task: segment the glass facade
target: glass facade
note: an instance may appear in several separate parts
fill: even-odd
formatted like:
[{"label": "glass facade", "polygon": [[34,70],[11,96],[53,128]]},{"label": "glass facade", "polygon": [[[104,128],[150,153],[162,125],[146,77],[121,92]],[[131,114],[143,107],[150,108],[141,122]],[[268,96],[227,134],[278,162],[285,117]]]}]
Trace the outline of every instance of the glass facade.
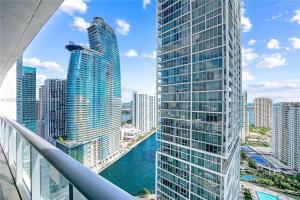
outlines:
[{"label": "glass facade", "polygon": [[103,19],[99,17],[95,17],[93,22],[88,29],[89,40],[91,49],[79,45],[71,44],[65,47],[71,52],[67,80],[66,107],[66,126],[67,138],[65,151],[73,157],[88,167],[92,167],[105,159],[111,154],[119,149],[121,118],[121,97],[120,74],[120,68],[118,46],[116,36],[112,28],[105,23]]},{"label": "glass facade", "polygon": [[16,79],[17,81],[17,95],[16,93],[17,99],[17,121],[22,124],[29,129],[34,132],[36,132],[36,69],[32,67],[29,67],[23,66],[22,62],[22,58],[19,58],[16,65],[17,67]]},{"label": "glass facade", "polygon": [[189,199],[196,200],[201,199],[218,200],[237,199],[239,191],[239,160],[241,93],[241,75],[242,71],[241,60],[240,33],[240,0],[158,0],[158,46],[157,69],[158,117],[159,134],[157,136],[161,146],[157,154],[156,185],[156,192],[159,199]]},{"label": "glass facade", "polygon": [[45,138],[43,138],[49,140],[52,138],[56,138],[60,136],[65,136],[66,134],[66,115],[65,117],[66,111],[66,80],[52,79],[48,79],[46,80],[45,81],[45,85],[43,89],[44,94],[42,95],[44,99],[42,100],[43,102],[44,109],[45,115],[44,124]]}]

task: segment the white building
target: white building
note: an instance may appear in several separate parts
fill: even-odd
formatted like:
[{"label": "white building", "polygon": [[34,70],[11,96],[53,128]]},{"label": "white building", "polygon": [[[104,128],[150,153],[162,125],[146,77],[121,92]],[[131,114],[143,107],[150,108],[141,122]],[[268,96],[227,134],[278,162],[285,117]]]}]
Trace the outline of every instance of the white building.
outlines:
[{"label": "white building", "polygon": [[156,128],[156,96],[154,95],[149,94],[145,93],[135,92],[133,93],[132,114],[132,124],[138,129],[142,132],[146,132],[152,130],[150,129]]},{"label": "white building", "polygon": [[256,127],[260,127],[271,128],[272,122],[272,99],[267,98],[263,97],[259,97],[254,99],[254,126]]},{"label": "white building", "polygon": [[245,142],[247,136],[248,138],[249,134],[249,112],[247,110],[247,92],[245,92],[247,91],[243,92],[241,104],[242,104],[241,107],[241,128],[242,126],[241,135],[241,141],[244,142]]},{"label": "white building", "polygon": [[121,140],[128,139],[133,139],[137,137],[137,136],[141,134],[141,131],[133,126],[134,125],[124,125],[126,126],[122,126],[121,129]]},{"label": "white building", "polygon": [[279,103],[274,105],[273,112],[273,122],[271,140],[272,151],[275,157],[284,163],[292,168],[299,173],[300,171],[300,102],[285,102]]}]

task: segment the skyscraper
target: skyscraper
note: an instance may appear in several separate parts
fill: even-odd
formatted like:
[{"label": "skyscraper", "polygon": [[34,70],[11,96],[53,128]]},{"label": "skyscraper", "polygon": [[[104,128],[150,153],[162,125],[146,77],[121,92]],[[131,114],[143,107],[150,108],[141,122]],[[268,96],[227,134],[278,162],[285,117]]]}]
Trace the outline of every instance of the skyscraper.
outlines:
[{"label": "skyscraper", "polygon": [[273,111],[273,123],[272,128],[271,141],[272,151],[275,157],[295,170],[300,174],[300,102],[285,102],[281,103],[274,104]]},{"label": "skyscraper", "polygon": [[233,200],[238,198],[239,186],[240,155],[239,151],[241,124],[240,114],[241,98],[241,75],[242,71],[240,37],[240,0],[186,0],[164,1],[158,0],[158,42],[157,75],[158,109],[158,121],[160,148],[157,154],[156,183],[156,192],[159,199],[212,199]]},{"label": "skyscraper", "polygon": [[66,80],[54,79],[47,79],[46,81],[45,79],[44,92],[44,100],[45,98],[44,107],[45,107],[44,114],[45,117],[44,122],[44,132],[45,138],[43,139],[51,140],[51,138],[56,138],[60,136],[65,136],[66,134],[66,105]]},{"label": "skyscraper", "polygon": [[150,129],[156,128],[156,99],[155,95],[139,92],[134,92],[133,95],[132,113],[132,117],[133,125],[142,132],[146,132],[152,130]]},{"label": "skyscraper", "polygon": [[272,100],[268,98],[263,97],[259,97],[254,99],[254,126],[256,127],[260,127],[271,128],[272,122]]},{"label": "skyscraper", "polygon": [[85,165],[91,167],[106,159],[111,154],[115,152],[119,149],[121,120],[121,97],[120,74],[120,68],[118,46],[116,36],[112,28],[99,17],[95,17],[91,25],[88,29],[89,40],[91,49],[78,45],[70,44],[65,47],[71,52],[67,80],[66,111],[66,121],[67,141],[61,141],[57,143],[60,148]]},{"label": "skyscraper", "polygon": [[241,128],[242,126],[241,135],[241,141],[244,142],[245,142],[247,135],[248,137],[250,133],[249,128],[249,114],[247,104],[247,93],[246,91],[242,93],[241,108]]},{"label": "skyscraper", "polygon": [[46,135],[45,137],[44,127],[45,109],[45,98],[44,89],[45,91],[44,85],[43,85],[39,87],[39,109],[37,121],[37,134],[44,138],[45,139],[47,139]]},{"label": "skyscraper", "polygon": [[17,85],[17,92],[16,97],[17,95],[17,121],[22,124],[29,129],[34,132],[36,132],[36,69],[32,67],[29,67],[23,66],[22,59],[21,57],[17,62],[17,71],[16,75]]}]

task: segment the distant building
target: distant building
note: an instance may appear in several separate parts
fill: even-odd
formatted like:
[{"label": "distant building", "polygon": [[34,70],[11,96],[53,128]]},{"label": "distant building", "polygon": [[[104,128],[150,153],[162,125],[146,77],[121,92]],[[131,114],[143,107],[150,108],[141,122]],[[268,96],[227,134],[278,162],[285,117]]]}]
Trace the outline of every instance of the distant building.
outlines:
[{"label": "distant building", "polygon": [[65,47],[71,52],[67,80],[66,107],[66,122],[67,140],[57,140],[57,146],[64,151],[87,167],[92,167],[103,161],[120,148],[121,129],[121,94],[120,65],[117,39],[114,31],[101,17],[95,17],[91,25],[88,29],[90,48],[85,47],[71,43]]},{"label": "distant building", "polygon": [[279,103],[274,105],[273,110],[273,122],[271,138],[271,144],[273,153],[275,157],[284,163],[292,168],[300,174],[300,102],[285,102]]},{"label": "distant building", "polygon": [[42,138],[47,139],[46,135],[45,137],[44,128],[44,121],[45,99],[44,90],[44,86],[42,86],[44,85],[40,86],[38,96],[39,94],[39,111],[37,113],[38,117],[37,115],[37,134],[41,136]]},{"label": "distant building", "polygon": [[254,99],[254,126],[256,127],[260,127],[271,128],[272,124],[272,100],[268,98],[260,97]]},{"label": "distant building", "polygon": [[17,121],[22,124],[29,129],[34,132],[36,132],[36,68],[23,66],[22,59],[21,57],[17,62],[17,71],[16,76],[17,84],[17,95],[16,93],[17,99]]},{"label": "distant building", "polygon": [[132,121],[134,126],[142,132],[146,132],[152,130],[150,129],[156,128],[156,99],[155,95],[151,95],[146,93],[135,92],[133,93],[132,114]]},{"label": "distant building", "polygon": [[49,140],[49,142],[52,138],[56,138],[60,136],[65,136],[66,134],[66,80],[54,79],[47,79],[46,81],[45,79],[44,92],[44,131],[45,139]]},{"label": "distant building", "polygon": [[122,126],[121,131],[121,138],[122,140],[126,139],[125,140],[137,138],[136,137],[141,134],[141,131],[133,126],[134,125],[124,125],[126,126]]},{"label": "distant building", "polygon": [[249,135],[249,114],[247,104],[247,93],[245,90],[242,95],[242,99],[241,104],[242,102],[241,109],[241,128],[242,126],[241,134],[241,138],[242,142],[245,142],[246,137],[250,136]]}]

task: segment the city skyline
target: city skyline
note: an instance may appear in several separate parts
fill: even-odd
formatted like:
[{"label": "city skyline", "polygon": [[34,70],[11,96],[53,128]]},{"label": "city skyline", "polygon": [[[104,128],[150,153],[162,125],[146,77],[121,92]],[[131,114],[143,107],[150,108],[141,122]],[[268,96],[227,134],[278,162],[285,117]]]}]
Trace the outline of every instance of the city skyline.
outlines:
[{"label": "city skyline", "polygon": [[[81,4],[70,6],[67,0],[55,13],[24,53],[25,63],[37,67],[37,84],[41,85],[41,80],[48,78],[66,78],[68,56],[64,49],[64,45],[71,40],[86,45],[87,41],[84,29],[93,16],[101,16],[107,20],[117,32],[117,37],[120,43],[120,51],[122,82],[122,98],[123,102],[131,101],[131,92],[135,90],[155,92],[155,72],[156,68],[154,51],[156,50],[155,27],[155,1],[151,1],[143,7],[143,1],[107,1],[101,2],[80,0]],[[264,96],[271,98],[276,102],[281,101],[298,101],[299,97],[295,94],[300,91],[300,73],[297,69],[297,54],[299,50],[300,34],[295,32],[300,26],[296,11],[300,9],[296,2],[288,1],[279,1],[275,3],[244,0],[242,8],[242,27],[243,35],[242,39],[243,53],[243,89],[248,91],[248,101],[253,103],[253,97]],[[48,44],[49,37],[53,41],[51,45]],[[147,32],[144,31],[144,24],[147,24]],[[61,34],[59,38],[55,36],[57,32]],[[46,52],[40,50],[46,48],[50,50]],[[278,30],[277,26],[284,27]],[[134,16],[140,15],[138,19]],[[267,10],[263,9],[268,6]]]}]

